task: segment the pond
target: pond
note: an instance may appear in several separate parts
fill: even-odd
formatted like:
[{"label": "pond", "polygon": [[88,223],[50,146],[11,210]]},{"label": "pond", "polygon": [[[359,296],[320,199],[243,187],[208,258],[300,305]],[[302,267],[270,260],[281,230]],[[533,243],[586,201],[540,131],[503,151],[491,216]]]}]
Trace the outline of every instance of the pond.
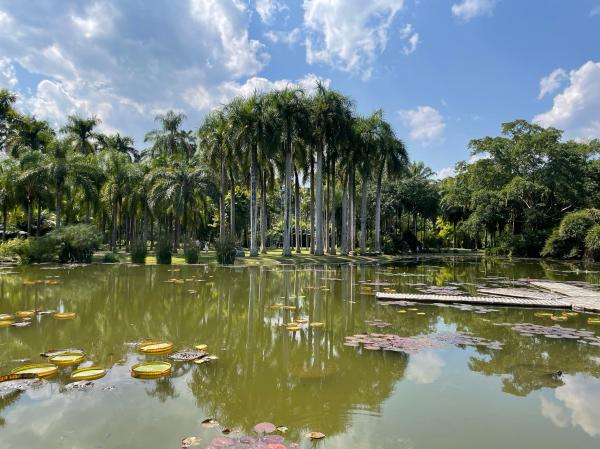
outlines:
[{"label": "pond", "polygon": [[[194,436],[199,448],[219,448],[234,440],[238,447],[276,448],[282,436],[286,447],[419,449],[424,448],[600,448],[600,328],[589,314],[568,314],[556,322],[539,310],[508,308],[465,308],[419,304],[402,307],[378,304],[374,291],[476,293],[479,286],[519,286],[525,277],[600,283],[600,273],[569,264],[470,257],[429,257],[382,265],[284,265],[253,267],[96,265],[8,267],[0,271],[0,314],[34,309],[76,313],[74,320],[56,320],[50,315],[36,314],[28,327],[0,327],[0,375],[26,363],[48,362],[39,354],[53,348],[80,348],[87,357],[82,366],[94,365],[107,368],[107,376],[74,389],[69,375],[73,367],[60,367],[58,376],[9,393],[0,383],[0,446],[4,449],[29,447],[60,448],[179,448],[183,438]],[[137,350],[136,343],[149,339],[172,342],[176,351],[206,343],[208,352],[219,357],[209,363],[173,362],[172,373],[159,379],[142,380],[131,377],[130,367],[141,360],[168,360],[166,355],[144,355]],[[349,337],[367,332],[411,337],[408,352],[370,350]],[[521,322],[587,331],[586,338],[554,338],[512,329]],[[267,421],[286,428],[270,444],[243,444],[245,434],[253,437],[255,424]],[[324,432],[323,440],[308,440],[307,432]],[[300,330],[290,331],[286,325],[297,320]]]}]

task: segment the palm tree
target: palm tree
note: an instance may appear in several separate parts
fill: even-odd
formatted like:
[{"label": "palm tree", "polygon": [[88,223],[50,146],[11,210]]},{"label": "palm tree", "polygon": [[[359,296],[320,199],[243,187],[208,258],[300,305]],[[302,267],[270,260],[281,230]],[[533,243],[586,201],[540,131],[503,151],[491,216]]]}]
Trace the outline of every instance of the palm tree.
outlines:
[{"label": "palm tree", "polygon": [[111,213],[111,233],[110,246],[113,251],[116,249],[119,205],[123,197],[125,197],[131,186],[129,183],[131,166],[131,162],[128,155],[109,149],[104,151],[101,160],[102,167],[106,181],[102,187],[102,197],[109,206]]},{"label": "palm tree", "polygon": [[98,150],[101,151],[110,148],[115,151],[129,155],[132,161],[137,161],[140,159],[140,155],[134,147],[134,139],[127,136],[122,136],[118,133],[112,135],[108,135],[97,133],[95,137],[98,143]]},{"label": "palm tree", "polygon": [[181,156],[187,154],[188,147],[186,141],[186,133],[181,130],[181,126],[186,117],[185,114],[169,111],[164,114],[160,114],[155,117],[155,121],[160,124],[160,128],[148,132],[143,141],[153,143],[149,150],[151,158],[155,158],[161,156],[168,156],[172,157],[177,155]]},{"label": "palm tree", "polygon": [[17,177],[17,186],[24,198],[27,210],[27,233],[31,237],[32,221],[33,217],[32,212],[33,202],[36,197],[38,191],[42,189],[45,185],[45,171],[44,169],[45,155],[41,152],[30,149],[21,154],[19,161],[19,173]]},{"label": "palm tree", "polygon": [[18,164],[14,159],[10,158],[0,160],[0,201],[2,212],[2,217],[3,231],[2,240],[5,242],[8,223],[8,210],[16,203],[16,198],[15,179],[17,179],[18,173]]},{"label": "palm tree", "polygon": [[76,115],[72,115],[67,118],[67,123],[61,128],[60,132],[67,134],[68,141],[76,152],[83,154],[90,154],[95,152],[95,147],[91,140],[95,137],[94,130],[101,122],[99,118],[96,117],[86,118]]},{"label": "palm tree", "polygon": [[377,174],[375,216],[375,227],[374,246],[375,252],[381,252],[381,243],[380,239],[381,225],[381,191],[383,175],[385,171],[391,176],[398,174],[405,170],[408,163],[408,155],[405,147],[402,141],[396,138],[394,132],[389,123],[385,121],[380,121],[380,134],[379,147],[374,153],[374,157],[376,158]]},{"label": "palm tree", "polygon": [[275,118],[281,131],[281,144],[280,146],[283,158],[284,198],[283,256],[291,256],[290,236],[291,232],[291,188],[293,143],[294,139],[302,134],[307,125],[308,119],[308,112],[305,106],[304,93],[301,89],[297,88],[286,87],[285,89],[273,93],[268,96],[271,106],[274,110]]},{"label": "palm tree", "polygon": [[226,184],[226,160],[229,156],[231,151],[229,138],[231,126],[222,110],[217,110],[206,117],[201,127],[198,131],[199,144],[203,150],[203,155],[206,159],[207,164],[218,170],[220,191],[219,202],[219,237],[222,241],[225,235],[225,206]]},{"label": "palm tree", "polygon": [[17,99],[16,95],[6,89],[0,89],[0,152],[6,152],[6,142],[11,131],[11,126],[16,115],[13,106]]},{"label": "palm tree", "polygon": [[16,158],[20,157],[22,153],[29,150],[45,152],[48,146],[54,138],[55,134],[46,121],[37,120],[33,117],[18,115],[13,118],[13,125],[14,131],[8,136],[5,144],[8,153],[12,156]]}]

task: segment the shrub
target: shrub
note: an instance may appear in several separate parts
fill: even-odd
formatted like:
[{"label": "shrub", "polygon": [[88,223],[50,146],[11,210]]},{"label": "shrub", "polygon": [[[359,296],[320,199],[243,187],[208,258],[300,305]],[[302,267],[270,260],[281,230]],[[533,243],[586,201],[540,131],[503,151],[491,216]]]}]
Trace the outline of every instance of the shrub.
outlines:
[{"label": "shrub", "polygon": [[589,229],[585,238],[585,258],[591,260],[596,261],[600,261],[600,224],[596,224]]},{"label": "shrub", "polygon": [[34,240],[46,243],[43,240],[49,240],[50,244],[42,246],[42,250],[49,248],[54,244],[58,258],[61,263],[70,263],[74,262],[85,263],[91,263],[93,254],[100,246],[102,237],[94,225],[78,224],[80,225],[65,226],[51,232],[45,236]]},{"label": "shrub", "polygon": [[171,264],[172,260],[172,252],[170,239],[165,237],[161,237],[157,244],[156,254],[157,264],[163,264],[167,265]]},{"label": "shrub", "polygon": [[103,257],[103,263],[118,263],[120,262],[120,258],[119,257],[116,253],[111,252],[107,252]]},{"label": "shrub", "polygon": [[585,249],[585,240],[589,229],[596,224],[600,224],[600,211],[596,209],[585,209],[578,211],[572,212],[564,216],[558,228],[553,231],[546,241],[543,249],[540,254],[545,257],[552,257],[569,259],[582,257]]},{"label": "shrub", "polygon": [[237,245],[237,241],[233,235],[227,233],[220,239],[216,240],[214,244],[218,262],[222,264],[228,264],[226,265],[234,264],[236,256],[237,251],[236,247]]},{"label": "shrub", "polygon": [[28,259],[29,249],[31,243],[31,239],[23,239],[17,238],[0,243],[0,259],[5,259],[13,261],[18,261],[24,263],[28,263]]},{"label": "shrub", "polygon": [[184,249],[184,255],[186,263],[191,264],[197,264],[199,260],[199,248],[198,248],[192,243],[188,243]]},{"label": "shrub", "polygon": [[146,242],[141,239],[134,241],[131,247],[131,262],[137,264],[145,264],[146,260],[147,253],[147,249]]}]

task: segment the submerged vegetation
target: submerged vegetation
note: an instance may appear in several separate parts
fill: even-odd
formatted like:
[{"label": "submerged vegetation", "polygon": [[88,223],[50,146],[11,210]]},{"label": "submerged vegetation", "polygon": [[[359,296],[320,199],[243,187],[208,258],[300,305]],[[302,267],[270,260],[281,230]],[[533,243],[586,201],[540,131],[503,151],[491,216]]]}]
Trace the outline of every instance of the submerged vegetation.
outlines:
[{"label": "submerged vegetation", "polygon": [[146,134],[143,151],[135,148],[133,138],[99,133],[100,120],[70,115],[65,125],[56,131],[47,123],[15,110],[16,95],[0,90],[0,200],[2,239],[0,256],[18,258],[25,262],[90,262],[92,252],[102,245],[113,252],[128,251],[135,263],[143,263],[147,252],[155,252],[158,263],[169,263],[181,248],[188,263],[196,263],[206,241],[215,247],[220,263],[232,263],[244,246],[252,257],[277,247],[285,257],[304,251],[314,255],[391,254],[445,247],[483,249],[493,254],[597,259],[600,255],[594,208],[600,207],[598,141],[584,142],[563,141],[559,130],[537,126],[520,120],[502,125],[502,136],[471,140],[472,161],[457,163],[454,176],[437,181],[433,171],[420,162],[409,162],[406,148],[380,110],[366,117],[358,116],[351,99],[318,83],[312,93],[292,87],[235,99],[207,116],[195,132],[183,129],[185,115],[171,111],[156,117],[158,128]]}]

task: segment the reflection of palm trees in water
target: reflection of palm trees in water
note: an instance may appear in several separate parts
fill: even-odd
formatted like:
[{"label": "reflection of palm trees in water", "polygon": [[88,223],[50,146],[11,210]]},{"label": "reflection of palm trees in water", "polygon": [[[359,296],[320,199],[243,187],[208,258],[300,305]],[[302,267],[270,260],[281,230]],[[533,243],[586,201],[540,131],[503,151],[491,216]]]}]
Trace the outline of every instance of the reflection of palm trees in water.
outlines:
[{"label": "reflection of palm trees in water", "polygon": [[168,399],[175,399],[180,395],[176,393],[176,391],[172,381],[169,377],[164,377],[154,381],[154,387],[151,389],[146,389],[146,393],[151,396],[158,398],[160,402],[164,402]]},{"label": "reflection of palm trees in water", "polygon": [[[351,348],[343,347],[344,329],[361,316],[343,316],[347,311],[352,315],[352,308],[339,312],[344,306],[339,297],[329,296],[339,287],[330,284],[331,291],[327,292],[317,288],[301,290],[300,286],[321,286],[323,274],[318,271],[291,270],[287,267],[280,272],[252,268],[245,270],[249,285],[247,306],[244,319],[235,314],[223,316],[217,327],[231,329],[231,341],[226,345],[243,342],[243,350],[227,351],[216,365],[204,365],[192,373],[189,386],[198,403],[212,417],[229,427],[239,426],[248,431],[257,421],[270,420],[279,424],[293,424],[297,432],[303,427],[316,428],[330,435],[341,432],[349,425],[350,413],[357,409],[378,413],[381,402],[391,395],[394,385],[403,375],[408,360],[406,356],[395,354],[391,357],[383,357],[379,354],[359,354]],[[326,321],[325,328],[310,328],[300,333],[289,333],[285,327],[274,325],[275,319],[280,325],[306,313],[311,321]],[[271,312],[270,305],[276,302],[298,306],[297,312],[286,310],[275,310],[263,320],[256,319],[258,315]],[[364,357],[374,357],[379,361],[373,364],[365,363]],[[299,436],[290,434],[291,440]]]}]

